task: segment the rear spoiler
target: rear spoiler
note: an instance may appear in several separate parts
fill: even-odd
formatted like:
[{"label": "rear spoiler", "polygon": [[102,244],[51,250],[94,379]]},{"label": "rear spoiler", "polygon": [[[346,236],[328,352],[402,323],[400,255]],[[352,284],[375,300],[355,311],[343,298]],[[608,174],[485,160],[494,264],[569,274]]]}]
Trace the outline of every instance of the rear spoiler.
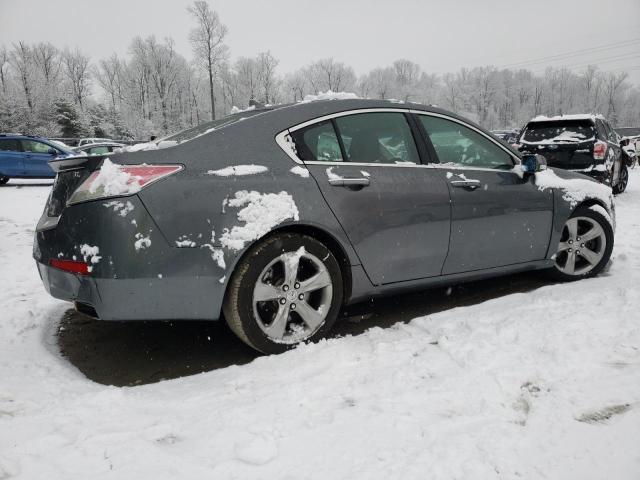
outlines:
[{"label": "rear spoiler", "polygon": [[56,158],[53,159],[48,162],[49,165],[56,173],[68,171],[84,169],[88,167],[92,170],[98,167],[107,156],[108,155],[95,155],[91,156],[85,155],[80,156],[75,156]]}]

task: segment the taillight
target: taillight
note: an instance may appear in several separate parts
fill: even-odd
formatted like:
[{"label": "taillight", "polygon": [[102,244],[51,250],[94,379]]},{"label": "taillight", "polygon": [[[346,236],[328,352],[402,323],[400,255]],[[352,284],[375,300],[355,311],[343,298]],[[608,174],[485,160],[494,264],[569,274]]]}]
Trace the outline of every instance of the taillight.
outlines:
[{"label": "taillight", "polygon": [[594,143],[593,154],[593,158],[597,160],[604,160],[606,152],[607,147],[607,143],[602,141],[598,141]]},{"label": "taillight", "polygon": [[183,166],[177,165],[121,165],[113,163],[106,158],[100,169],[92,173],[72,194],[67,203],[72,204],[102,198],[131,195],[136,193],[146,186],[181,170]]},{"label": "taillight", "polygon": [[87,263],[79,261],[65,260],[55,259],[51,259],[50,264],[52,267],[57,268],[70,273],[82,275],[87,275],[90,273],[89,266]]}]

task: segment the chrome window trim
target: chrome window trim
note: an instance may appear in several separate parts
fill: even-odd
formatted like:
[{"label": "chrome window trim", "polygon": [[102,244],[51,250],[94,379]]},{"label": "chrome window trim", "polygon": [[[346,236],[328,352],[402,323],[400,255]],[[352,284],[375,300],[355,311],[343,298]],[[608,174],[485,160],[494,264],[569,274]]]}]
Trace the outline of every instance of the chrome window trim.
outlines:
[{"label": "chrome window trim", "polygon": [[480,130],[462,121],[447,115],[434,112],[403,108],[386,108],[356,109],[333,113],[312,119],[296,125],[280,132],[275,137],[275,141],[284,152],[296,163],[302,165],[327,165],[332,166],[347,165],[367,167],[383,166],[388,167],[415,168],[428,168],[481,171],[498,172],[512,172],[512,170],[503,170],[484,167],[477,167],[461,165],[447,165],[436,163],[420,164],[402,163],[362,162],[336,161],[302,161],[297,157],[290,134],[302,128],[331,119],[361,113],[400,112],[439,117],[462,125],[478,133],[507,153],[514,162],[514,166],[521,164],[520,159],[511,151]]}]

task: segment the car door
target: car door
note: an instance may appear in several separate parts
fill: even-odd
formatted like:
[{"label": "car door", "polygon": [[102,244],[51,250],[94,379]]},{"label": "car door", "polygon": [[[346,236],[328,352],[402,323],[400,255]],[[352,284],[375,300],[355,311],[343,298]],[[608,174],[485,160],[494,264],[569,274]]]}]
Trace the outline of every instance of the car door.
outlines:
[{"label": "car door", "polygon": [[17,139],[7,138],[0,138],[0,175],[4,175],[10,177],[14,176],[19,177],[24,175],[24,165],[19,141]]},{"label": "car door", "polygon": [[480,130],[457,119],[437,114],[418,114],[417,118],[426,140],[439,160],[437,168],[443,171],[448,181],[452,202],[451,236],[448,255],[443,268],[443,274],[451,274],[516,264],[545,259],[549,244],[553,215],[553,195],[549,188],[543,192],[536,186],[534,177],[513,169],[516,162],[514,154]]},{"label": "car door", "polygon": [[55,174],[47,162],[56,156],[49,152],[53,150],[57,152],[57,149],[41,141],[30,139],[22,139],[21,142],[24,154],[23,155],[25,172],[25,176],[34,177],[54,177]]},{"label": "car door", "polygon": [[372,283],[378,285],[440,275],[448,247],[450,222],[449,193],[446,183],[438,172],[422,164],[407,113],[390,109],[343,114],[290,130],[298,156],[306,165],[319,186],[329,206],[344,229]]}]

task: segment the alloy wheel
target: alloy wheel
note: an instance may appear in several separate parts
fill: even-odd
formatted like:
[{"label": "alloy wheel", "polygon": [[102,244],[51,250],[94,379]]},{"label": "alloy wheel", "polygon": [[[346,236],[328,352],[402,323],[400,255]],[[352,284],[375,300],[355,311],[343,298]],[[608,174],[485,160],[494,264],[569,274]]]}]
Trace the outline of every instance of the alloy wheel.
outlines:
[{"label": "alloy wheel", "polygon": [[285,252],[273,260],[263,269],[253,289],[253,311],[256,322],[263,332],[274,342],[290,344],[301,342],[311,337],[324,323],[331,306],[333,294],[333,288],[330,274],[321,260],[302,247],[294,252]]},{"label": "alloy wheel", "polygon": [[580,216],[570,218],[564,226],[555,259],[555,266],[563,273],[573,276],[585,275],[595,268],[601,261],[604,256],[607,244],[605,231],[598,222],[591,218]]}]

